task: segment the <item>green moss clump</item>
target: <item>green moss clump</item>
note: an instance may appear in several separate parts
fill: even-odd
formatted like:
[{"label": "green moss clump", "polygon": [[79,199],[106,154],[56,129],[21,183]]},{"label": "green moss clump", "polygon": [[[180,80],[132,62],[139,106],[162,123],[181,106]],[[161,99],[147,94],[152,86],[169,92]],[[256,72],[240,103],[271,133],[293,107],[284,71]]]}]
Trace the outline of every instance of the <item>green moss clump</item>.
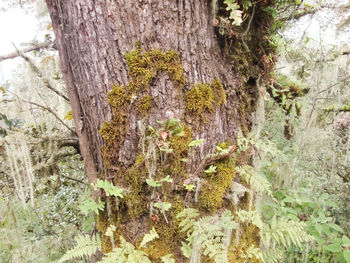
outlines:
[{"label": "green moss clump", "polygon": [[228,189],[232,184],[234,177],[235,179],[236,174],[235,169],[235,165],[234,160],[230,159],[228,159],[215,164],[216,168],[216,173],[212,175],[211,174],[207,175],[210,177],[209,182],[222,186],[222,188]]},{"label": "green moss clump", "polygon": [[123,183],[128,186],[129,190],[125,197],[124,197],[127,208],[127,212],[128,216],[132,219],[136,219],[148,212],[147,207],[145,204],[147,197],[149,193],[149,189],[147,189],[144,183],[147,176],[147,171],[144,165],[145,161],[145,157],[142,153],[136,157],[136,158],[133,166],[125,172],[125,175],[123,179]]},{"label": "green moss clump", "polygon": [[[231,245],[229,251],[228,255],[229,259],[229,262],[245,262],[246,258],[243,257],[244,253],[245,252],[252,246],[259,248],[260,239],[259,232],[260,231],[258,227],[252,224],[248,224],[250,225],[243,225],[241,226],[241,230],[242,236],[240,237],[238,247]],[[261,261],[254,257],[250,259],[249,260],[250,263],[260,263]],[[239,251],[239,253],[236,252]]]},{"label": "green moss clump", "polygon": [[184,71],[178,54],[175,50],[170,50],[164,53],[163,51],[156,49],[152,51],[148,51],[142,54],[140,49],[142,48],[138,47],[133,51],[126,53],[125,58],[127,62],[130,75],[132,79],[127,88],[129,92],[134,94],[138,94],[139,92],[148,91],[151,81],[158,75],[163,71],[168,73],[172,81],[180,87],[182,88],[185,84],[185,78],[183,73]]},{"label": "green moss clump", "polygon": [[223,198],[224,192],[225,194],[225,189],[215,184],[206,183],[201,187],[199,199],[199,206],[200,208],[211,212],[211,211],[215,211],[221,207],[222,207]]},{"label": "green moss clump", "polygon": [[151,95],[146,95],[138,100],[136,104],[136,109],[138,113],[142,115],[145,115],[149,112],[152,107],[153,99]]},{"label": "green moss clump", "polygon": [[213,212],[222,207],[223,203],[223,198],[226,192],[229,190],[236,175],[235,170],[235,164],[234,160],[230,158],[226,160],[221,161],[215,164],[216,168],[216,172],[203,175],[207,181],[202,185],[199,198],[199,206],[200,208],[208,211]]},{"label": "green moss clump", "polygon": [[117,136],[116,131],[113,126],[112,123],[107,122],[103,122],[99,132],[104,140],[107,141],[109,141],[113,139]]},{"label": "green moss clump", "polygon": [[173,197],[172,202],[172,208],[166,212],[169,224],[166,223],[162,214],[158,214],[159,221],[149,220],[149,229],[155,228],[157,233],[158,233],[159,237],[150,243],[145,250],[149,256],[152,262],[163,262],[159,260],[164,256],[168,254],[176,254],[175,250],[179,245],[179,240],[185,239],[187,233],[178,231],[179,227],[180,219],[176,219],[176,215],[181,212],[184,208],[184,199],[178,195]]},{"label": "green moss clump", "polygon": [[178,175],[182,176],[182,179],[184,179],[185,173],[185,167],[186,163],[182,160],[187,158],[188,156],[189,144],[192,140],[192,133],[191,129],[187,126],[183,126],[183,135],[181,136],[175,135],[170,137],[169,142],[170,142],[170,146],[173,150],[171,159],[169,160],[170,162],[169,172],[171,173],[173,178],[174,178],[178,177]]},{"label": "green moss clump", "polygon": [[119,108],[125,105],[127,103],[125,102],[130,102],[130,95],[125,91],[123,87],[119,86],[117,86],[113,84],[113,86],[112,90],[108,92],[107,96],[107,100],[110,105],[115,108]]},{"label": "green moss clump", "polygon": [[226,95],[222,85],[217,77],[212,83],[208,83],[204,84],[200,83],[195,88],[194,84],[191,89],[186,92],[185,99],[185,105],[187,110],[193,115],[199,116],[204,113],[210,113],[214,112],[215,108],[225,103],[226,99]]}]

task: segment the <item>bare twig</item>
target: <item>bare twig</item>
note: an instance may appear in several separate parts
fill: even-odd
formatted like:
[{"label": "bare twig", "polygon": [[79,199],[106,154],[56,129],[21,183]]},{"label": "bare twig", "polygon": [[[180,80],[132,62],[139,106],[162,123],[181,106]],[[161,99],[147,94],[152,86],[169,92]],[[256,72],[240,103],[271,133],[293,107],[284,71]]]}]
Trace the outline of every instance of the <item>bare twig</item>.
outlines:
[{"label": "bare twig", "polygon": [[237,149],[236,145],[232,145],[227,149],[225,150],[228,150],[221,153],[208,155],[197,168],[193,175],[190,177],[197,177],[204,169],[206,167],[220,160],[226,159],[233,155],[236,151]]},{"label": "bare twig", "polygon": [[44,77],[41,71],[40,70],[29,57],[24,54],[24,53],[17,49],[17,47],[13,44],[17,51],[19,55],[20,56],[29,63],[29,64],[33,70],[42,81],[46,87],[64,99],[69,103],[69,101],[68,97],[64,95],[64,94],[53,87],[48,79]]},{"label": "bare twig", "polygon": [[83,180],[78,179],[68,176],[65,175],[61,173],[60,176],[64,177],[65,178],[79,183],[84,184],[86,183],[82,181]]},{"label": "bare twig", "polygon": [[[31,44],[27,47],[19,51],[22,53],[25,53],[42,49],[49,48],[53,47],[53,42],[49,41],[47,41],[42,43],[36,44]],[[0,55],[0,62],[5,60],[15,58],[19,56],[21,56],[20,55],[17,50],[15,52],[7,53],[9,54]]]},{"label": "bare twig", "polygon": [[291,15],[284,17],[283,17],[279,19],[283,22],[292,20],[296,20],[302,17],[307,15],[314,14],[318,11],[320,10],[318,9],[312,9],[310,10],[305,11],[298,13],[294,13]]},{"label": "bare twig", "polygon": [[30,103],[28,104],[34,105],[45,110],[49,112],[61,123],[73,134],[76,134],[76,132],[71,128],[62,120],[61,120],[55,112],[50,108],[37,103],[20,98],[19,96],[11,92],[14,95],[20,100],[26,103]]}]

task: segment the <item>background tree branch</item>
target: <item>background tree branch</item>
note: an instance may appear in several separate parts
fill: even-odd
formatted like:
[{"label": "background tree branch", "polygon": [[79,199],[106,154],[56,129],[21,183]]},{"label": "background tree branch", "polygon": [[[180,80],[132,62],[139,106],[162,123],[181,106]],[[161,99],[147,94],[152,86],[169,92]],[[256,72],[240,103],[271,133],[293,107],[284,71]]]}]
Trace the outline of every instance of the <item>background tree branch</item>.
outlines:
[{"label": "background tree branch", "polygon": [[29,63],[29,64],[33,70],[41,80],[48,89],[49,89],[64,99],[69,103],[69,101],[68,97],[58,90],[52,86],[49,80],[43,76],[42,72],[41,71],[29,57],[25,55],[22,51],[18,50],[16,46],[14,45],[19,55],[20,56]]},{"label": "background tree branch", "polygon": [[49,112],[50,113],[61,123],[73,134],[75,135],[76,133],[73,129],[68,126],[51,108],[47,107],[37,103],[20,98],[19,96],[11,92],[14,95],[21,101],[34,105]]},{"label": "background tree branch", "polygon": [[[56,49],[53,41],[46,41],[45,42],[37,44],[32,43],[27,47],[19,51],[22,53],[25,53],[33,51],[37,51],[42,49],[51,48]],[[16,51],[7,54],[1,55],[0,56],[0,62],[5,60],[15,58],[19,56],[20,56],[17,49]]]}]

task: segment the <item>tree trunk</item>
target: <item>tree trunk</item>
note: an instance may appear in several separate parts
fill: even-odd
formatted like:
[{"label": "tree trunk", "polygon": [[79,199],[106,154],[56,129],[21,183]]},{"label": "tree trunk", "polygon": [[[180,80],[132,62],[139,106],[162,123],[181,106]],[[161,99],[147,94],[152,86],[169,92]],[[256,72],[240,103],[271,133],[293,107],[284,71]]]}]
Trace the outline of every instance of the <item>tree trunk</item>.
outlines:
[{"label": "tree trunk", "polygon": [[[109,237],[103,236],[103,252],[109,252],[118,242],[120,234],[128,241],[138,245],[144,235],[154,226],[160,237],[146,250],[153,262],[159,262],[162,256],[172,253],[179,262],[186,262],[180,251],[182,237],[175,216],[186,207],[196,207],[204,215],[220,214],[225,208],[235,212],[239,208],[247,208],[250,197],[246,192],[237,206],[228,199],[233,181],[240,181],[234,170],[235,165],[250,162],[249,154],[231,156],[235,148],[236,137],[239,130],[246,134],[252,128],[252,116],[258,96],[258,81],[267,78],[271,64],[267,59],[267,49],[263,39],[266,34],[267,16],[261,10],[272,3],[268,1],[258,1],[247,11],[248,17],[240,27],[234,27],[222,20],[222,16],[229,16],[222,1],[213,1],[217,7],[213,9],[207,0],[118,0],[93,1],[87,0],[46,0],[52,21],[63,74],[67,87],[81,149],[86,166],[86,174],[92,184],[97,178],[105,179],[124,189],[124,198],[118,202],[102,193],[94,192],[107,202],[106,208],[99,216],[98,229],[103,233],[110,224],[117,225],[115,244],[111,244]],[[248,226],[241,228],[239,244],[230,243],[229,256],[231,262],[242,262],[238,251],[246,249],[251,245],[258,247],[259,239],[256,233]],[[146,179],[160,180],[169,175],[173,182],[164,182],[161,187],[153,187],[146,183]],[[167,202],[172,204],[171,210],[167,211],[153,207],[157,202],[161,204]],[[189,142],[196,139],[205,139],[199,147],[188,147]],[[230,150],[219,155],[216,149],[217,144]],[[215,173],[203,173],[211,165],[216,165]],[[196,190],[191,191],[184,189],[184,184],[196,186]],[[172,120],[164,124],[158,122]]]}]

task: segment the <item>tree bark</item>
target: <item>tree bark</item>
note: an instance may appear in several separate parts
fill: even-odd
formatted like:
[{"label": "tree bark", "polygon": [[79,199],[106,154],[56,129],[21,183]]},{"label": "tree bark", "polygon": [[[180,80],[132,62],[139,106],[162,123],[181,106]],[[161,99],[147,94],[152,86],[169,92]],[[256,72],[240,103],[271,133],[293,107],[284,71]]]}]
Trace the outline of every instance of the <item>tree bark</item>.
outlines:
[{"label": "tree bark", "polygon": [[[239,181],[238,177],[233,176],[214,206],[199,204],[202,197],[218,188],[202,171],[210,164],[217,164],[219,173],[227,168],[235,175],[232,157],[228,156],[224,158],[215,157],[211,163],[207,154],[214,154],[218,143],[228,146],[234,145],[238,131],[248,132],[252,125],[252,116],[258,96],[257,80],[266,78],[269,67],[263,42],[266,31],[261,10],[272,3],[268,1],[257,1],[249,11],[251,19],[245,21],[240,29],[225,36],[218,35],[218,28],[213,26],[214,15],[209,2],[204,0],[149,0],[145,1],[115,0],[96,1],[78,0],[71,1],[46,0],[56,37],[56,44],[60,55],[62,72],[66,83],[81,149],[90,184],[98,178],[106,179],[132,191],[139,188],[137,203],[145,207],[136,213],[135,197],[127,196],[120,204],[108,203],[119,208],[107,209],[99,216],[100,231],[104,232],[108,224],[115,223],[129,242],[137,243],[154,225],[158,231],[173,230],[172,234],[159,233],[161,242],[170,242],[168,250],[181,262],[186,261],[181,255],[179,237],[175,215],[169,214],[167,218],[160,212],[155,220],[150,208],[157,198],[175,204],[174,199],[181,203],[174,210],[186,207],[198,207],[202,214],[218,213],[226,208],[234,211],[238,208],[224,200],[233,181]],[[161,155],[159,143],[172,146],[174,153],[158,161],[164,165],[156,171],[165,177],[167,171],[174,180],[170,189],[166,189],[156,198],[145,182],[149,178],[151,161],[146,159],[152,139],[147,139],[148,131],[143,128],[150,125],[159,129],[161,125],[156,122],[177,118],[185,127],[185,135],[182,140],[188,142],[195,139],[204,139],[204,143],[197,148],[178,149],[170,136],[170,129],[155,139],[157,158]],[[134,91],[139,75],[132,73],[132,58],[126,59],[127,54],[141,60],[154,76],[147,80],[147,89]],[[183,184],[197,182],[198,177],[204,184],[198,185],[197,196],[183,190]],[[122,105],[110,105],[113,95],[106,95],[113,89],[114,94],[122,92],[125,98]],[[100,135],[99,131],[105,125],[114,130],[114,141]],[[243,242],[258,245],[257,233],[244,234]],[[110,240],[103,235],[103,252],[111,250]],[[142,98],[150,98],[150,104],[141,113],[140,108]],[[147,251],[157,263],[164,254]],[[249,155],[237,157],[237,163],[250,162]],[[210,92],[208,100],[202,100],[193,90],[204,96],[204,90]],[[219,14],[226,14],[222,1],[218,1]],[[131,179],[137,176],[141,179],[137,186],[131,186]],[[244,207],[250,198],[247,193],[239,207]],[[188,159],[186,163],[177,166],[180,157]],[[102,193],[94,192],[96,198],[98,194],[108,200]],[[240,262],[238,257],[233,257],[232,262]],[[153,63],[164,63],[158,68]],[[169,164],[163,159],[168,157]],[[136,171],[141,174],[131,174]]]}]

